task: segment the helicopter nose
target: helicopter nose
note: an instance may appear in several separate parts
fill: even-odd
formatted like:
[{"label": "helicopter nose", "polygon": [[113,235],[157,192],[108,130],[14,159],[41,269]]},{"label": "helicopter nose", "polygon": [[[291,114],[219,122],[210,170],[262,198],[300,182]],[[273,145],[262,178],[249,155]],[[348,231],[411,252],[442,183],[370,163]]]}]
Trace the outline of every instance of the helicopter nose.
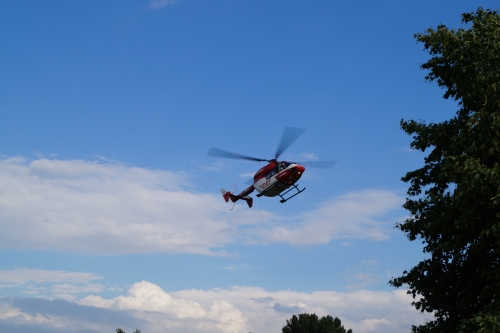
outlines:
[{"label": "helicopter nose", "polygon": [[295,169],[298,175],[300,175],[305,171],[305,167],[301,165],[297,165],[296,167],[295,165]]}]

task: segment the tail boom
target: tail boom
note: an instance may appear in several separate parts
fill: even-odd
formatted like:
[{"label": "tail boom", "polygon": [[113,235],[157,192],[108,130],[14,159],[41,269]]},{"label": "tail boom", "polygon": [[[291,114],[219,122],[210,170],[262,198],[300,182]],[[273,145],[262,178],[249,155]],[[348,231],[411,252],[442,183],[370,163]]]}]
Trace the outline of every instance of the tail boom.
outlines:
[{"label": "tail boom", "polygon": [[253,205],[253,198],[248,195],[254,191],[254,188],[252,184],[250,187],[244,190],[244,191],[237,195],[235,195],[229,191],[222,189],[221,190],[222,196],[227,203],[230,199],[233,203],[241,199],[246,201],[247,204],[250,209]]}]

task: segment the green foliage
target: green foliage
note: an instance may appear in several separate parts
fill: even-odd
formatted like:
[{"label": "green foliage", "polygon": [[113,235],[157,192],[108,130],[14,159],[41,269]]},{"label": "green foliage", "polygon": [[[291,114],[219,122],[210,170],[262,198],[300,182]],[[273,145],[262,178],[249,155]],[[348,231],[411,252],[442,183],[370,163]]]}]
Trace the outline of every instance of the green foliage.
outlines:
[{"label": "green foliage", "polygon": [[119,329],[116,329],[116,333],[125,333],[121,328],[117,328]]},{"label": "green foliage", "polygon": [[[413,328],[413,332],[456,332],[460,329],[465,332],[477,332],[479,328],[485,332],[498,332],[498,316],[483,316],[479,313],[498,313],[500,290],[500,16],[497,11],[484,10],[480,7],[476,12],[462,15],[462,22],[468,24],[470,28],[454,30],[441,25],[414,36],[433,57],[420,67],[428,71],[427,80],[435,82],[445,90],[444,97],[457,101],[459,109],[452,119],[439,123],[429,123],[401,120],[401,127],[408,134],[413,136],[412,149],[428,152],[423,168],[407,173],[401,180],[410,183],[407,200],[404,206],[412,216],[396,227],[404,232],[411,241],[418,239],[424,244],[424,252],[430,254],[430,258],[423,261],[390,282],[394,287],[409,286],[409,292],[415,298],[414,305],[420,311],[434,312],[435,319],[423,325]],[[479,324],[475,319],[479,317],[483,319]],[[477,325],[476,329],[468,326]]]},{"label": "green foliage", "polygon": [[479,326],[481,328],[476,332],[481,333],[496,333],[500,332],[500,317],[497,315],[491,315],[485,314],[487,315],[481,315],[474,318]]},{"label": "green foliage", "polygon": [[303,313],[305,314],[293,315],[291,319],[287,320],[287,324],[282,328],[282,333],[352,333],[351,329],[347,330],[341,325],[341,321],[336,317],[334,320],[330,315],[324,316],[320,320],[316,314],[311,314]]},{"label": "green foliage", "polygon": [[467,333],[471,332],[478,333],[500,333],[500,313],[492,314],[486,314],[479,312],[478,314],[471,318],[462,321],[460,328],[459,333]]}]

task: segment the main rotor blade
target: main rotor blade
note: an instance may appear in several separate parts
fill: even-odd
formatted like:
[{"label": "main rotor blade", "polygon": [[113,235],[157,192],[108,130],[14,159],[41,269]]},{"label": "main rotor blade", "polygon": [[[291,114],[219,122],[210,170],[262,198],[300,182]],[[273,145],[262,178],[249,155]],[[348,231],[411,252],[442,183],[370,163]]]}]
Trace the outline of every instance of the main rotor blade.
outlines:
[{"label": "main rotor blade", "polygon": [[305,130],[305,129],[290,127],[285,127],[279,144],[277,150],[275,154],[275,159],[277,159]]},{"label": "main rotor blade", "polygon": [[304,165],[302,166],[314,168],[329,169],[333,167],[337,162],[337,161],[332,160],[330,161],[311,161],[297,162],[297,164]]},{"label": "main rotor blade", "polygon": [[236,184],[232,184],[230,187],[230,192],[233,194],[238,195],[239,191],[238,190],[238,186]]},{"label": "main rotor blade", "polygon": [[226,151],[215,148],[211,148],[208,153],[207,156],[220,157],[226,158],[239,159],[255,161],[267,161],[269,160],[251,157],[239,154]]}]

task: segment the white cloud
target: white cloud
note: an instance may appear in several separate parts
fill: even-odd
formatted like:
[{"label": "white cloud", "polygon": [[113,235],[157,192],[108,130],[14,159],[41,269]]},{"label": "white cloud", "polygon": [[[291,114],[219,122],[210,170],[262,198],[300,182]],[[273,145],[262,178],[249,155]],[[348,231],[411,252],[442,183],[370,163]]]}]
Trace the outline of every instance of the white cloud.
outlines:
[{"label": "white cloud", "polygon": [[92,273],[76,272],[56,271],[37,269],[16,268],[12,270],[0,270],[0,288],[20,289],[23,294],[32,295],[46,296],[71,300],[77,299],[73,294],[92,293],[101,292],[106,287],[101,284],[91,283],[95,280],[102,278]]},{"label": "white cloud", "polygon": [[395,332],[399,331],[394,329],[398,329],[398,326],[389,320],[385,318],[380,319],[365,319],[358,323],[346,321],[346,323],[349,322],[348,327],[352,328],[356,332],[381,332],[383,331],[390,332],[392,328]]},{"label": "white cloud", "polygon": [[382,222],[376,218],[399,206],[402,198],[392,192],[381,190],[364,190],[337,197],[323,203],[315,210],[300,214],[295,220],[295,225],[278,225],[268,229],[258,230],[257,236],[260,242],[271,243],[288,243],[294,245],[306,245],[328,243],[331,239],[354,238],[363,238],[375,240],[388,240],[387,223]]},{"label": "white cloud", "polygon": [[30,295],[34,295],[39,294],[42,292],[46,291],[48,289],[45,287],[27,286],[26,286],[22,292],[22,293]]},{"label": "white cloud", "polygon": [[357,290],[365,288],[370,285],[374,285],[380,282],[381,278],[378,274],[372,272],[368,272],[354,271],[348,270],[349,276],[347,280],[350,283],[346,287],[347,290]]},{"label": "white cloud", "polygon": [[304,153],[299,154],[299,157],[303,160],[318,160],[318,157],[313,153],[308,153],[302,152]]},{"label": "white cloud", "polygon": [[251,178],[253,181],[253,178],[255,174],[254,172],[249,172],[251,173],[244,173],[239,175],[239,177],[244,178]]},{"label": "white cloud", "polygon": [[219,171],[225,168],[226,166],[226,164],[222,161],[217,161],[210,165],[203,166],[202,168],[203,170],[212,171]]},{"label": "white cloud", "polygon": [[0,283],[12,283],[13,285],[24,284],[31,282],[39,283],[50,282],[87,283],[102,278],[94,274],[82,272],[73,272],[49,270],[20,268],[16,268],[12,270],[0,270]]},{"label": "white cloud", "polygon": [[79,285],[75,285],[66,283],[64,284],[55,284],[51,286],[52,291],[56,294],[70,294],[87,293],[92,292],[97,293],[103,290],[104,286],[100,284],[93,284]]},{"label": "white cloud", "polygon": [[77,252],[116,254],[129,253],[163,252],[210,253],[210,249],[233,241],[235,230],[220,213],[227,209],[222,200],[214,195],[191,193],[180,188],[189,185],[185,177],[181,174],[164,171],[137,168],[115,163],[104,163],[74,160],[68,161],[40,159],[28,163],[19,157],[0,161],[0,220],[5,227],[0,236],[0,247],[5,248],[19,248],[67,250]]},{"label": "white cloud", "polygon": [[44,333],[75,333],[84,331],[89,333],[114,332],[117,327],[124,327],[121,325],[126,325],[126,327],[144,327],[147,322],[138,318],[134,318],[128,313],[124,311],[120,312],[92,307],[81,306],[73,302],[59,299],[53,300],[48,300],[41,298],[4,298],[0,297],[0,332],[9,332],[28,333],[34,331]]},{"label": "white cloud", "polygon": [[249,270],[249,266],[247,265],[239,265],[233,264],[228,266],[222,267],[222,269],[232,271],[243,270],[247,271]]},{"label": "white cloud", "polygon": [[150,3],[149,7],[152,9],[158,9],[171,5],[175,4],[178,1],[176,0],[157,0]]},{"label": "white cloud", "polygon": [[[221,331],[227,333],[233,333],[241,332],[245,323],[242,313],[231,304],[224,300],[213,300],[203,305],[195,301],[180,298],[176,298],[163,291],[158,285],[143,281],[133,285],[129,290],[127,296],[120,296],[111,300],[105,300],[98,296],[89,296],[79,301],[79,304],[121,310],[133,310],[143,312],[154,312],[167,314],[175,318],[161,323],[166,327],[182,325],[183,320],[189,326],[189,319],[194,319],[198,327],[203,328],[201,331],[205,332],[214,331]],[[136,315],[143,318],[150,318],[148,313]]]},{"label": "white cloud", "polygon": [[257,244],[281,243],[304,246],[327,243],[333,239],[357,239],[386,240],[394,222],[388,223],[384,215],[400,207],[403,198],[390,191],[378,190],[364,190],[329,199],[313,210],[292,216],[279,216],[271,212],[254,208],[230,212],[219,194],[207,194],[194,191],[185,174],[159,170],[149,170],[106,161],[52,160],[43,158],[28,162],[22,158],[11,158],[0,161],[0,222],[4,226],[0,235],[0,248],[10,249],[61,250],[83,253],[104,254],[146,253],[156,252],[214,254],[223,253],[223,247],[227,244],[238,242]]},{"label": "white cloud", "polygon": [[[253,331],[265,333],[279,332],[287,319],[298,312],[317,313],[320,317],[328,314],[340,317],[345,326],[353,329],[356,333],[371,332],[398,332],[409,329],[411,325],[423,322],[425,318],[409,305],[413,299],[402,290],[392,292],[363,290],[351,292],[320,291],[308,293],[286,290],[273,292],[255,287],[233,287],[229,289],[199,290],[184,290],[168,294],[154,284],[143,281],[132,286],[127,295],[107,300],[97,296],[90,296],[80,300],[79,304],[118,310],[136,311],[135,316],[150,321],[159,333],[169,327],[177,327],[181,332],[184,325],[187,332],[195,325],[200,331],[232,333]],[[161,313],[169,315],[168,319],[154,314]]]},{"label": "white cloud", "polygon": [[4,320],[14,319],[16,323],[22,322],[34,325],[46,325],[51,327],[58,328],[65,327],[58,317],[49,317],[42,315],[38,313],[28,313],[4,303],[0,305],[0,321],[6,321]]},{"label": "white cloud", "polygon": [[283,158],[284,160],[291,161],[299,162],[302,161],[314,161],[319,159],[317,155],[313,153],[305,152],[301,152],[303,153],[296,154],[290,153],[286,153]]},{"label": "white cloud", "polygon": [[[412,325],[418,325],[431,317],[420,314],[411,306],[412,298],[404,290],[386,291],[376,291],[360,290],[348,292],[325,291],[301,292],[288,290],[270,291],[257,287],[234,286],[229,289],[198,290],[192,289],[168,293],[153,283],[142,281],[131,286],[126,295],[108,299],[93,295],[85,296],[76,302],[67,302],[60,300],[51,301],[42,299],[0,298],[0,328],[15,324],[18,332],[30,332],[42,326],[49,332],[75,333],[83,329],[92,332],[103,332],[118,327],[130,332],[137,328],[149,333],[172,332],[237,333],[250,331],[264,333],[279,332],[286,321],[294,314],[306,312],[323,316],[329,314],[340,318],[345,328],[352,328],[355,333],[375,332],[394,333],[409,330]],[[64,299],[75,300],[74,296],[70,294],[63,294]],[[19,327],[26,327],[24,331]]]}]

